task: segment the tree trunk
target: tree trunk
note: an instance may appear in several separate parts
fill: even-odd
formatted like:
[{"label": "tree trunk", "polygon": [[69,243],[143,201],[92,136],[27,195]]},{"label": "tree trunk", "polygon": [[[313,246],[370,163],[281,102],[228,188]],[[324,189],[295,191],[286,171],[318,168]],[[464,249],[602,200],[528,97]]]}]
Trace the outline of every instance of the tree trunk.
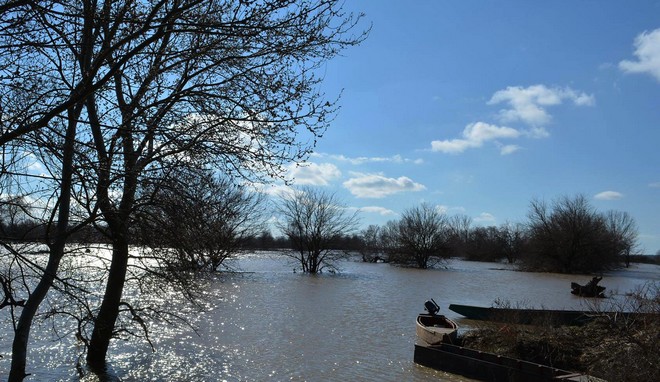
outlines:
[{"label": "tree trunk", "polygon": [[63,252],[63,244],[57,248],[51,248],[48,264],[37,286],[28,299],[21,313],[16,329],[12,346],[12,360],[8,382],[21,381],[27,376],[26,371],[26,364],[28,343],[32,322],[42,301],[44,300],[54,280]]},{"label": "tree trunk", "polygon": [[122,235],[113,241],[113,251],[112,260],[102,304],[96,319],[86,359],[89,366],[94,370],[101,371],[105,369],[107,352],[114,330],[115,325],[119,312],[119,307],[125,283],[125,278],[127,271],[129,252],[126,236]]},{"label": "tree trunk", "polygon": [[16,328],[12,345],[12,362],[8,381],[13,382],[22,381],[26,376],[27,351],[31,326],[40,305],[45,298],[56,276],[63,254],[68,234],[67,233],[70,215],[70,205],[73,169],[73,160],[75,147],[74,142],[77,125],[77,121],[82,108],[78,106],[74,109],[70,109],[68,115],[68,124],[63,148],[62,171],[62,177],[60,187],[59,207],[53,243],[49,249],[49,258],[45,271],[38,284],[28,298],[22,311]]}]

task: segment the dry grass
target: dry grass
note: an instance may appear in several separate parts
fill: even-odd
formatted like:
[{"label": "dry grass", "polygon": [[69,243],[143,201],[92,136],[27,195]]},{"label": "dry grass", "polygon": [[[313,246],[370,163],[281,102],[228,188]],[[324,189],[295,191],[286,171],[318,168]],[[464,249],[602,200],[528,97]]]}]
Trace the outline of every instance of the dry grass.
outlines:
[{"label": "dry grass", "polygon": [[[611,381],[660,381],[660,315],[634,319],[627,319],[618,315],[608,315],[599,318],[584,326],[577,327],[527,326],[508,324],[489,325],[467,332],[462,338],[462,346],[521,359],[575,372],[581,372]],[[635,310],[660,314],[660,283],[646,285],[631,293],[626,303],[628,308],[635,306]]]}]

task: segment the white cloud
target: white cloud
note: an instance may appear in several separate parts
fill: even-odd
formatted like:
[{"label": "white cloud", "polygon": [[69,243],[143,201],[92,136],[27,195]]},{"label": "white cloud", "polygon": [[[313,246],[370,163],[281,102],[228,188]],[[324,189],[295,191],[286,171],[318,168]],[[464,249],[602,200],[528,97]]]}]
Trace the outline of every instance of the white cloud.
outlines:
[{"label": "white cloud", "polygon": [[500,120],[506,123],[520,121],[530,126],[525,130],[519,130],[509,127],[496,125],[483,122],[478,122],[467,125],[462,133],[462,138],[431,141],[431,150],[452,154],[459,154],[470,148],[482,147],[485,142],[494,141],[499,145],[501,155],[510,155],[521,148],[516,145],[506,145],[496,142],[500,139],[514,139],[523,136],[531,138],[547,138],[550,134],[543,126],[551,122],[551,115],[546,111],[547,107],[561,104],[566,100],[572,101],[576,106],[587,106],[595,104],[594,97],[583,92],[576,91],[568,87],[562,88],[549,88],[544,85],[535,85],[528,87],[512,86],[495,92],[487,104],[492,105],[505,103],[510,106],[499,111]]},{"label": "white cloud", "polygon": [[435,209],[440,213],[444,214],[455,213],[453,214],[459,213],[463,213],[466,211],[464,207],[457,206],[451,207],[453,206],[441,205],[436,205]]},{"label": "white cloud", "polygon": [[415,191],[420,191],[426,189],[424,185],[414,182],[410,178],[403,176],[396,178],[390,178],[386,177],[381,174],[373,174],[353,173],[351,178],[342,184],[354,195],[359,198],[382,198],[389,195],[402,192]]},{"label": "white cloud", "polygon": [[45,172],[45,168],[43,164],[37,159],[36,155],[35,155],[31,153],[26,156],[28,163],[28,169],[31,173],[35,174],[42,174]]},{"label": "white cloud", "polygon": [[282,197],[291,196],[295,194],[295,190],[291,187],[286,185],[280,184],[270,184],[256,183],[252,183],[251,186],[258,192],[268,195],[276,197]]},{"label": "white cloud", "polygon": [[502,145],[500,148],[500,154],[503,155],[508,155],[513,153],[519,150],[520,148],[520,146],[516,145]]},{"label": "white cloud", "polygon": [[520,134],[520,132],[512,128],[506,127],[500,127],[482,122],[478,122],[473,124],[468,125],[463,132],[463,136],[467,139],[474,142],[482,142],[502,138],[517,138]]},{"label": "white cloud", "polygon": [[475,222],[480,223],[491,223],[496,221],[496,220],[495,216],[489,213],[485,212],[483,212],[478,216],[473,219]]},{"label": "white cloud", "polygon": [[532,127],[524,132],[525,135],[531,138],[538,139],[546,138],[550,136],[550,134],[545,128],[541,127]]},{"label": "white cloud", "polygon": [[654,182],[649,184],[649,187],[654,188],[660,188],[660,182]]},{"label": "white cloud", "polygon": [[341,172],[335,165],[328,163],[317,164],[315,163],[302,163],[300,164],[293,164],[288,167],[288,174],[290,178],[293,178],[293,182],[298,185],[327,186],[331,180],[341,177]]},{"label": "white cloud", "polygon": [[505,122],[511,122],[520,121],[532,126],[540,126],[548,124],[551,120],[551,117],[546,110],[547,107],[561,104],[564,100],[568,100],[579,106],[589,106],[595,103],[593,96],[578,92],[568,87],[564,88],[549,88],[544,85],[534,85],[526,88],[518,86],[512,86],[494,93],[494,94],[488,102],[489,105],[504,103],[508,104],[509,108],[500,110],[499,115],[500,119]]},{"label": "white cloud", "polygon": [[374,163],[385,162],[401,164],[402,163],[407,163],[420,164],[424,163],[423,159],[419,158],[415,159],[405,158],[398,154],[392,156],[386,157],[347,157],[343,155],[337,155],[321,153],[313,153],[311,157],[317,157],[322,158],[326,157],[335,160],[344,162],[348,162],[354,165],[358,165],[366,163]]},{"label": "white cloud", "polygon": [[508,127],[502,127],[482,122],[476,122],[466,126],[462,133],[463,139],[439,140],[431,142],[432,151],[438,151],[451,154],[456,154],[461,153],[467,149],[481,147],[484,142],[499,139],[510,139],[519,137],[522,133],[515,129]]},{"label": "white cloud", "polygon": [[622,60],[619,64],[619,68],[623,71],[629,73],[648,73],[660,81],[660,28],[649,32],[644,32],[636,37],[634,43],[635,49],[634,54],[637,58],[637,61]]},{"label": "white cloud", "polygon": [[624,194],[614,191],[606,191],[598,193],[594,197],[595,199],[600,200],[617,200],[623,198]]},{"label": "white cloud", "polygon": [[431,143],[432,151],[439,151],[445,153],[452,154],[456,154],[461,153],[467,149],[472,147],[476,147],[478,146],[466,140],[462,139],[451,139],[453,140],[432,141]]},{"label": "white cloud", "polygon": [[388,216],[395,215],[397,214],[393,211],[389,209],[383,207],[375,206],[368,206],[366,207],[360,207],[359,209],[361,212],[378,214],[384,216]]}]

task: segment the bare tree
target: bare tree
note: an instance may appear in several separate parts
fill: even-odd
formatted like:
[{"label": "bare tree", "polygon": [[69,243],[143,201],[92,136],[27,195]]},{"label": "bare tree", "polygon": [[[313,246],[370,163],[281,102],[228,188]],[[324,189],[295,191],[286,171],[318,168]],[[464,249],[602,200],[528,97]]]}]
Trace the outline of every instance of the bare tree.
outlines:
[{"label": "bare tree", "polygon": [[472,219],[466,215],[455,215],[450,218],[449,219],[448,223],[450,231],[450,243],[451,249],[455,254],[460,256],[465,255],[470,238]]},{"label": "bare tree", "polygon": [[170,260],[169,267],[176,269],[186,269],[216,271],[226,259],[235,255],[243,246],[248,238],[253,236],[262,229],[262,194],[246,190],[244,186],[235,185],[225,178],[219,178],[209,170],[184,168],[168,172],[167,181],[156,184],[147,183],[141,193],[149,195],[143,198],[149,203],[140,207],[136,218],[142,245],[154,248],[164,247],[176,252],[177,256]]},{"label": "bare tree", "polygon": [[530,222],[530,252],[526,258],[527,266],[536,269],[566,273],[581,272],[598,272],[616,267],[620,263],[622,253],[626,246],[620,234],[625,232],[625,237],[632,238],[636,236],[632,219],[626,216],[613,213],[609,219],[603,214],[597,212],[582,194],[574,197],[562,197],[554,202],[551,209],[542,201],[532,201],[529,214]]},{"label": "bare tree", "polygon": [[[19,381],[25,377],[27,346],[33,318],[56,277],[70,231],[70,203],[73,190],[74,156],[84,102],[91,93],[103,87],[111,80],[117,65],[108,65],[106,59],[112,51],[121,49],[138,37],[148,35],[159,38],[152,34],[153,18],[147,17],[139,28],[125,16],[131,11],[131,5],[114,7],[108,3],[99,5],[96,1],[66,2],[45,0],[32,2],[8,1],[0,3],[0,112],[0,141],[5,155],[9,150],[13,156],[8,160],[4,157],[3,164],[10,162],[12,167],[3,166],[2,173],[3,183],[8,177],[10,182],[29,175],[19,167],[17,172],[15,155],[32,154],[41,151],[46,129],[51,132],[46,148],[56,158],[57,168],[50,169],[54,186],[50,195],[41,195],[43,204],[53,209],[44,211],[47,227],[43,241],[47,243],[50,253],[47,265],[41,270],[43,275],[29,296],[16,327],[12,349],[12,366],[8,380]],[[121,61],[146,48],[147,44],[123,50],[125,54]],[[111,39],[100,38],[100,31],[103,27],[113,35]],[[133,30],[120,36],[116,34],[122,24]],[[47,198],[55,202],[47,204]]]},{"label": "bare tree", "polygon": [[522,254],[527,241],[527,233],[524,225],[520,224],[505,223],[499,226],[476,227],[469,230],[469,235],[467,241],[464,245],[464,255],[466,260],[499,262],[504,259],[510,263],[515,263]]},{"label": "bare tree", "polygon": [[400,246],[398,238],[399,231],[398,222],[393,220],[389,220],[384,226],[380,228],[378,238],[379,242],[379,246],[383,251],[387,257],[387,262],[397,262],[397,257],[400,252],[399,248]]},{"label": "bare tree", "polygon": [[[97,317],[87,356],[88,364],[102,368],[117,317],[128,264],[128,235],[138,181],[155,167],[168,166],[172,161],[195,160],[217,168],[227,176],[250,180],[280,176],[282,163],[306,157],[315,141],[327,127],[335,106],[315,90],[320,80],[313,74],[319,64],[332,57],[342,48],[358,43],[363,35],[345,37],[357,22],[351,15],[344,17],[337,1],[282,1],[260,3],[183,1],[170,4],[177,14],[176,21],[162,24],[163,37],[148,55],[134,57],[115,72],[113,89],[105,96],[91,95],[86,105],[98,164],[93,169],[99,208],[111,234],[113,247],[113,264],[110,269],[105,295]],[[123,58],[122,51],[108,58],[111,65],[118,65]],[[118,187],[121,198],[115,202],[111,196],[112,187]],[[136,14],[153,12],[150,4],[143,9],[135,9]]]},{"label": "bare tree", "polygon": [[612,249],[615,253],[623,257],[626,267],[630,266],[631,257],[637,246],[637,226],[635,221],[627,212],[615,211],[609,211],[605,214],[607,227],[611,241]]},{"label": "bare tree", "polygon": [[447,217],[436,208],[428,204],[424,203],[419,206],[404,211],[398,225],[397,239],[398,243],[398,250],[401,256],[400,262],[411,262],[420,268],[426,269],[433,264],[433,259],[438,260],[448,257],[449,226]]},{"label": "bare tree", "polygon": [[504,250],[504,246],[505,244],[502,238],[500,230],[497,227],[491,226],[485,227],[476,227],[470,230],[469,240],[467,243],[465,251],[465,257],[467,260],[478,261],[499,261],[505,257]]},{"label": "bare tree", "polygon": [[326,268],[334,269],[336,261],[347,256],[343,251],[333,251],[332,244],[334,238],[345,235],[355,229],[358,222],[357,212],[349,213],[343,204],[336,198],[335,194],[329,194],[317,189],[303,188],[283,197],[278,209],[281,220],[278,226],[284,235],[288,237],[293,247],[294,251],[291,255],[299,264],[303,272],[315,274]]},{"label": "bare tree", "polygon": [[351,34],[361,16],[343,13],[340,2],[333,0],[250,2],[237,1],[159,0],[152,2],[82,0],[77,2],[65,1],[9,2],[0,3],[0,51],[2,129],[0,143],[20,145],[44,158],[58,188],[54,195],[58,212],[52,215],[57,227],[51,247],[51,259],[41,281],[28,300],[15,335],[10,380],[24,379],[27,342],[32,318],[56,276],[68,235],[72,201],[85,208],[81,223],[101,219],[113,249],[104,296],[95,318],[86,361],[92,366],[102,368],[122,305],[131,316],[136,312],[122,297],[128,270],[130,235],[134,227],[138,187],[143,177],[155,178],[161,169],[187,161],[215,167],[229,177],[254,180],[280,176],[284,163],[304,158],[327,127],[337,107],[318,92],[317,68],[344,48],[359,43],[367,33]]},{"label": "bare tree", "polygon": [[506,222],[506,223],[501,225],[498,230],[498,237],[503,253],[510,264],[516,262],[522,255],[528,239],[528,233],[523,224]]},{"label": "bare tree", "polygon": [[369,225],[367,228],[361,231],[362,247],[360,250],[363,262],[375,262],[379,260],[384,260],[383,249],[380,241],[381,227],[377,225]]},{"label": "bare tree", "polygon": [[[71,226],[71,202],[73,190],[74,157],[75,153],[75,138],[82,110],[82,105],[78,104],[68,108],[64,114],[62,120],[52,122],[51,128],[57,134],[64,139],[54,145],[47,146],[55,155],[59,170],[53,178],[55,181],[50,198],[55,200],[54,209],[49,213],[45,211],[47,217],[44,241],[49,247],[49,258],[45,267],[41,268],[42,276],[37,284],[31,292],[24,306],[15,329],[14,340],[12,346],[12,365],[9,377],[9,381],[21,381],[27,374],[25,373],[28,341],[33,319],[57,276],[60,263],[65,253],[65,245],[72,231]],[[19,146],[30,142],[38,148],[42,136],[39,131],[29,131],[25,134],[37,135],[34,139],[24,141],[20,139]],[[17,260],[25,261],[26,257],[16,252]],[[77,229],[81,226],[87,224],[87,219],[77,225],[73,230]]]}]

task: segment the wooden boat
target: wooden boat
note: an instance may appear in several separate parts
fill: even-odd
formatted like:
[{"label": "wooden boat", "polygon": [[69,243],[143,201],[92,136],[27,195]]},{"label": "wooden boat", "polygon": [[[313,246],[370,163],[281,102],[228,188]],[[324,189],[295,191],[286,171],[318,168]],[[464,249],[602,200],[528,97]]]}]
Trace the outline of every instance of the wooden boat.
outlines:
[{"label": "wooden boat", "polygon": [[424,303],[424,307],[428,314],[419,314],[416,321],[416,333],[419,340],[425,344],[432,345],[444,342],[449,343],[455,343],[457,339],[457,333],[458,327],[456,323],[443,315],[437,315],[440,309],[437,303],[432,298]]},{"label": "wooden boat", "polygon": [[419,340],[428,345],[434,345],[445,342],[446,343],[456,343],[457,337],[458,327],[456,323],[443,315],[427,314],[421,314],[417,316],[416,325],[416,333]]},{"label": "wooden boat", "polygon": [[455,304],[450,304],[449,309],[469,319],[477,320],[494,321],[519,324],[549,324],[554,326],[567,325],[578,326],[583,325],[599,317],[605,316],[628,320],[633,319],[659,319],[660,315],[656,313],[632,312],[612,312],[604,311],[598,312],[590,311],[566,310],[524,309],[484,307]]},{"label": "wooden boat", "polygon": [[433,346],[415,345],[414,356],[414,363],[455,374],[459,374],[469,378],[487,381],[501,381],[505,382],[512,381],[520,382],[559,381],[603,381],[593,377],[522,360],[466,348],[446,343]]},{"label": "wooden boat", "polygon": [[594,319],[597,314],[588,311],[566,310],[523,309],[484,307],[455,304],[450,304],[449,309],[467,318],[475,320],[496,321],[509,323],[526,324],[576,325],[582,325]]}]

